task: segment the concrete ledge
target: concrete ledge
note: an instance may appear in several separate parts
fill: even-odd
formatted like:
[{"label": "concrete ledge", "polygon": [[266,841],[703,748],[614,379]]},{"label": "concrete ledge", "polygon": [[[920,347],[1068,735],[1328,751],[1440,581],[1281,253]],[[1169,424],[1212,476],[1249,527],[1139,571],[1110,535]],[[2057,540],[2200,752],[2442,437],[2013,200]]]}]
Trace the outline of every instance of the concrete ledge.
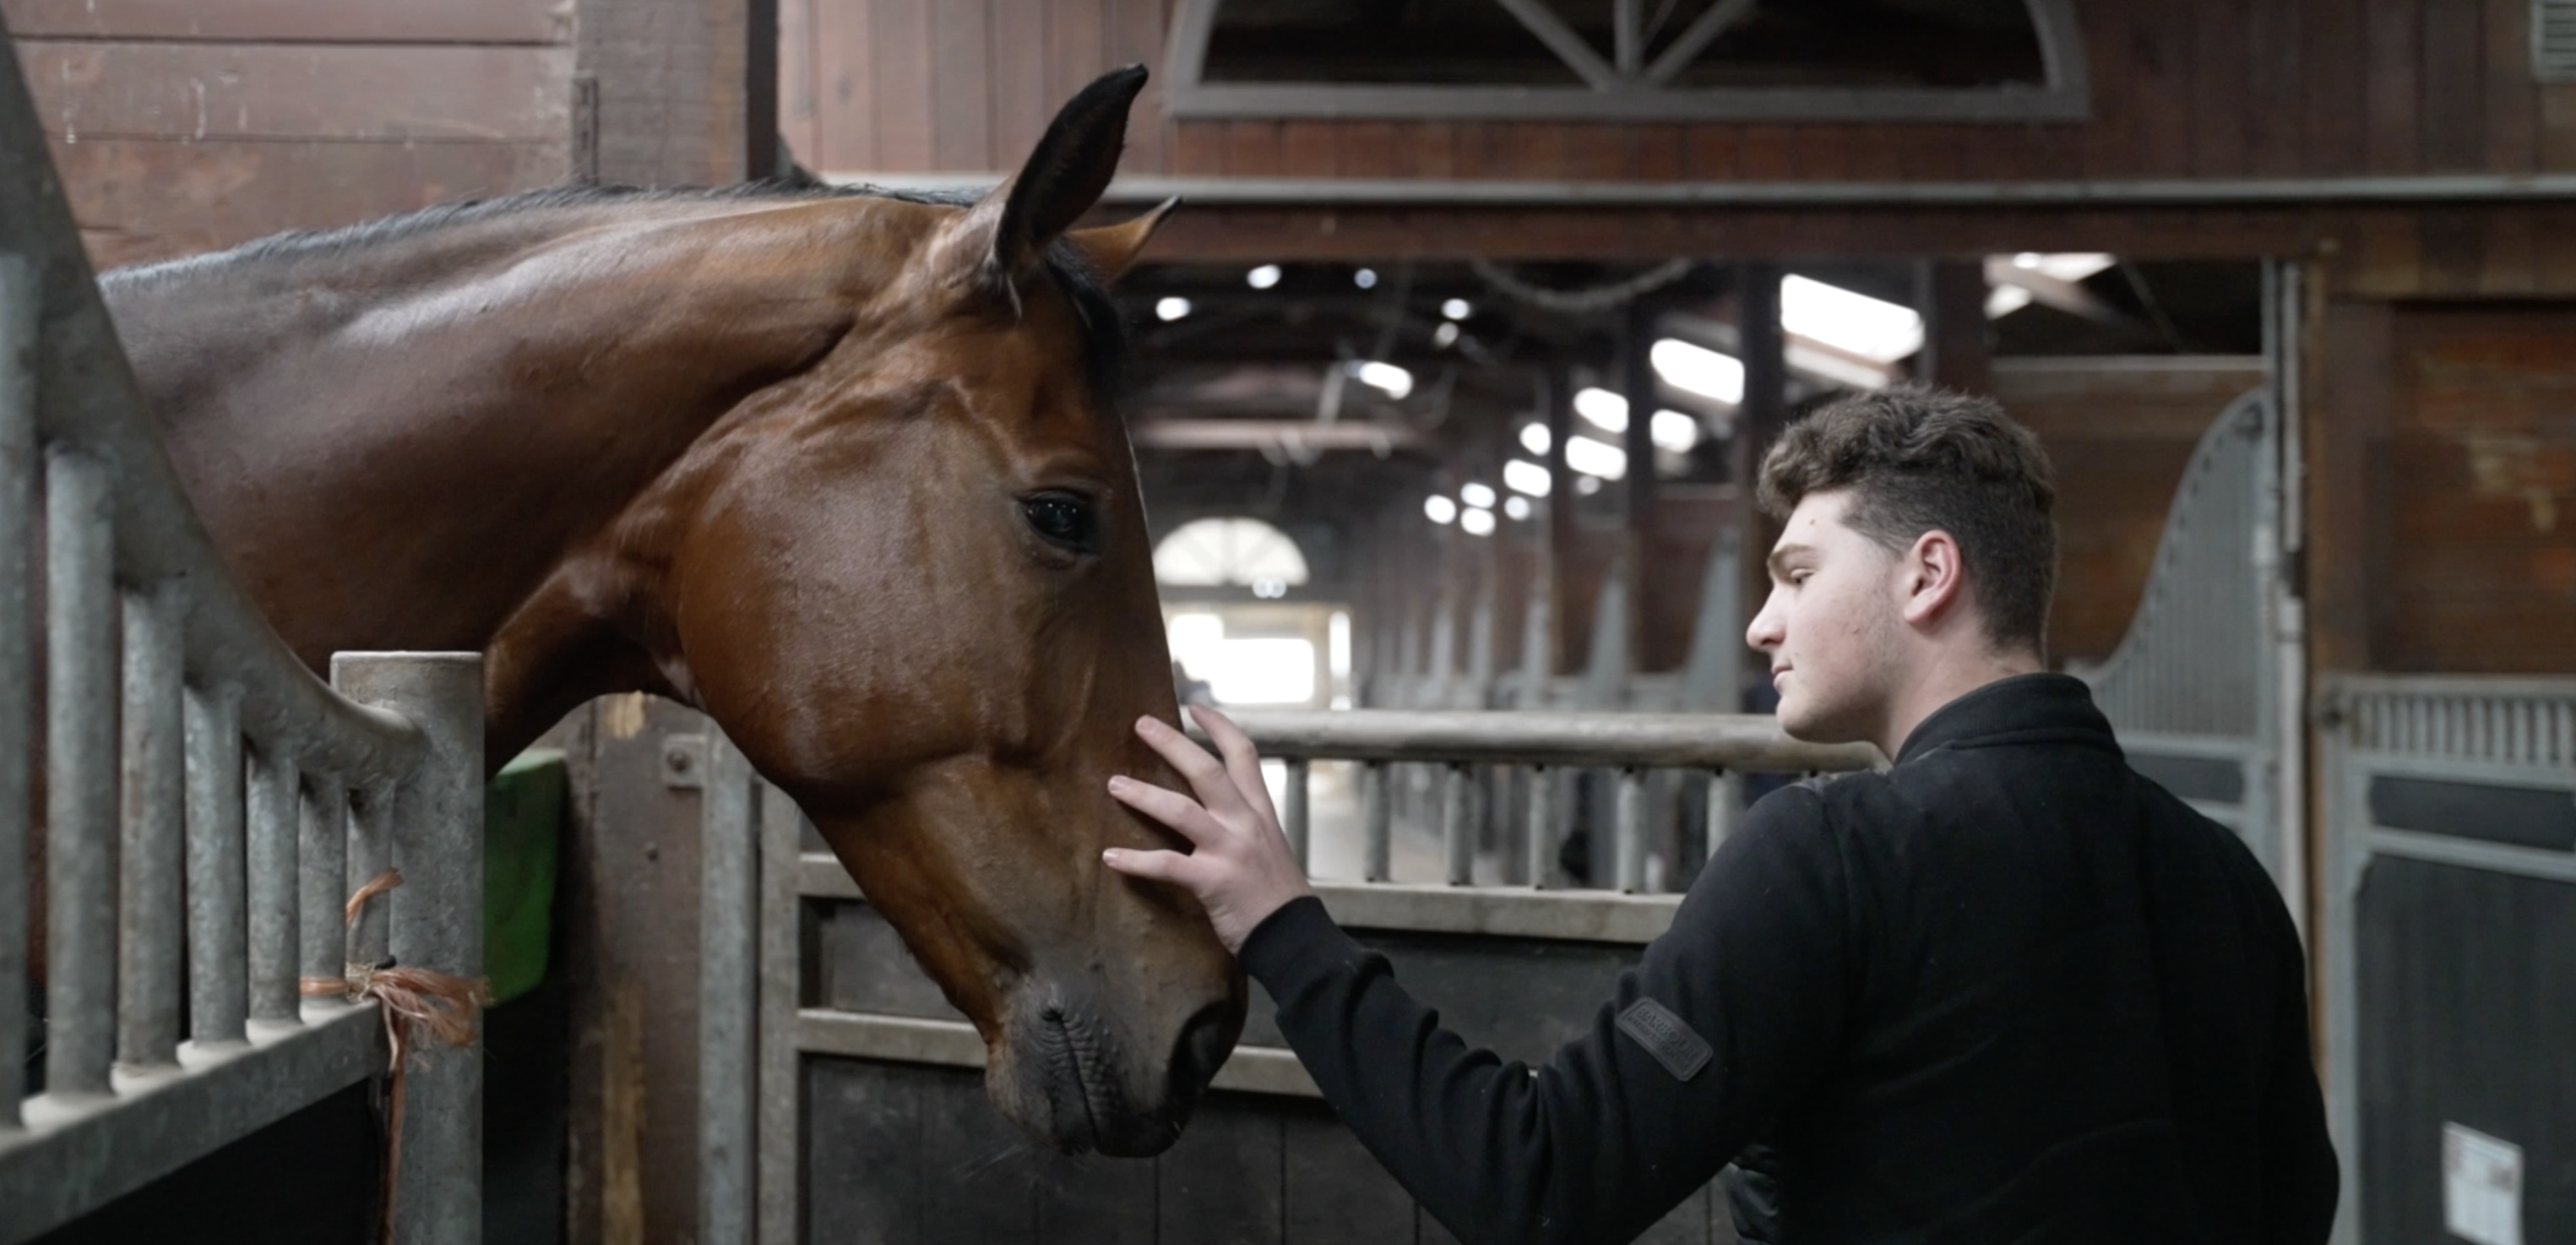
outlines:
[{"label": "concrete ledge", "polygon": [[[985,1043],[972,1025],[964,1021],[851,1013],[805,1007],[798,1012],[797,1048],[802,1053],[965,1068],[982,1068],[985,1064]],[[1213,1079],[1211,1088],[1228,1091],[1320,1098],[1320,1092],[1292,1052],[1281,1048],[1239,1046]]]}]

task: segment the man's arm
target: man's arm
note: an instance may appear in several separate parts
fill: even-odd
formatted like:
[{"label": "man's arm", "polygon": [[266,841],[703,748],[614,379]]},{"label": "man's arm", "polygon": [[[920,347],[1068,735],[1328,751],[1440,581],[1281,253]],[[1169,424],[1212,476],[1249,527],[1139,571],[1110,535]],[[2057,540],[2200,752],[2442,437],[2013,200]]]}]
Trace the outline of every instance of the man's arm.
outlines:
[{"label": "man's arm", "polygon": [[1189,779],[1199,799],[1120,779],[1111,786],[1118,798],[1178,830],[1194,844],[1191,854],[1113,850],[1105,859],[1115,870],[1185,885],[1200,897],[1220,935],[1277,999],[1281,1027],[1330,1102],[1391,1173],[1466,1242],[1627,1240],[1696,1189],[1816,1083],[1841,1050],[1853,974],[1844,865],[1815,792],[1796,788],[1761,802],[1705,869],[1668,930],[1622,980],[1587,1034],[1535,1069],[1470,1048],[1397,984],[1386,961],[1343,935],[1308,892],[1272,816],[1249,742],[1218,714],[1192,709],[1226,755],[1222,765],[1163,723],[1140,723],[1139,734]]},{"label": "man's arm", "polygon": [[2338,1163],[2327,1128],[2321,1091],[2313,1062],[2305,959],[2296,934],[2283,912],[2279,940],[2286,947],[2273,1033],[2273,1052],[2261,1112],[2263,1171],[2263,1241],[2322,1245],[2330,1236],[2340,1191]]}]

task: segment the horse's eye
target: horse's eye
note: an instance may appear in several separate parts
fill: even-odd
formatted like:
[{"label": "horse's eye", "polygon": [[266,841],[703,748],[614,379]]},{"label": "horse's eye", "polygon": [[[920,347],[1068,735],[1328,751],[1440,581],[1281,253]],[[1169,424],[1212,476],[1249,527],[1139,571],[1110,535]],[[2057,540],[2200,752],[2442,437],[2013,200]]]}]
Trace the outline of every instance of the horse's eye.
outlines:
[{"label": "horse's eye", "polygon": [[1076,553],[1093,554],[1098,552],[1098,526],[1095,511],[1089,500],[1071,494],[1050,493],[1024,498],[1021,503],[1024,515],[1034,531],[1049,542]]}]

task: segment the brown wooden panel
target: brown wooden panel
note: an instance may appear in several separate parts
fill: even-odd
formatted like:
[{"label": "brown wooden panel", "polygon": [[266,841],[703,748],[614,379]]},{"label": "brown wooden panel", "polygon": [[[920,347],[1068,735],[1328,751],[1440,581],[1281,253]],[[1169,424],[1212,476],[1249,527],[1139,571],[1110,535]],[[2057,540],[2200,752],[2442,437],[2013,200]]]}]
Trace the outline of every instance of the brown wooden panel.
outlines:
[{"label": "brown wooden panel", "polygon": [[1633,178],[1648,181],[1673,181],[1683,177],[1682,126],[1667,124],[1642,124],[1628,128],[1627,135],[1632,146]]},{"label": "brown wooden panel", "polygon": [[2483,59],[2486,167],[2494,172],[2527,173],[2538,168],[2538,110],[2536,93],[2528,68],[2531,33],[2529,0],[2488,0],[2483,15],[2486,46]]},{"label": "brown wooden panel", "polygon": [[928,6],[930,110],[925,119],[929,129],[932,167],[941,170],[982,171],[1000,169],[991,134],[990,48],[987,0],[938,0]]},{"label": "brown wooden panel", "polygon": [[876,143],[876,37],[873,14],[875,0],[813,0],[814,10],[817,107],[814,164],[817,169],[844,172],[882,169]]},{"label": "brown wooden panel", "polygon": [[1070,1156],[1038,1150],[1033,1154],[1034,1240],[1054,1245],[1156,1245],[1158,1229],[1158,1161],[1095,1155]]},{"label": "brown wooden panel", "polygon": [[1212,1245],[1283,1245],[1283,1171],[1282,1123],[1270,1109],[1274,1100],[1219,1094],[1204,1100],[1178,1142],[1158,1159],[1157,1213],[1161,1241]]},{"label": "brown wooden panel", "polygon": [[1224,174],[1226,132],[1224,122],[1187,122],[1175,126],[1171,153],[1171,172],[1181,176],[1215,176]]},{"label": "brown wooden panel", "polygon": [[2516,214],[2488,219],[2483,232],[2477,293],[2494,296],[2518,296],[2538,293],[2540,274],[2540,243],[2532,215]]},{"label": "brown wooden panel", "polygon": [[1736,157],[1737,175],[1746,181],[1768,181],[1787,180],[1795,175],[1797,138],[1795,127],[1773,124],[1756,124],[1738,127],[1739,140]]},{"label": "brown wooden panel", "polygon": [[2459,171],[2480,169],[2485,165],[2484,0],[2425,0],[2421,41],[2421,128],[2418,171]]},{"label": "brown wooden panel", "polygon": [[1222,163],[1223,172],[1231,176],[1274,176],[1285,164],[1280,123],[1273,121],[1247,120],[1222,122],[1224,133]]},{"label": "brown wooden panel", "polygon": [[1337,170],[1340,176],[1377,179],[1404,176],[1410,170],[1406,154],[1398,144],[1396,124],[1385,121],[1360,121],[1341,126],[1336,158]]},{"label": "brown wooden panel", "polygon": [[206,142],[86,139],[51,147],[94,262],[104,268],[220,249],[283,230],[351,224],[464,196],[490,194],[555,184],[564,179],[570,155],[566,144],[397,144],[362,142]]},{"label": "brown wooden panel", "polygon": [[40,115],[56,138],[327,139],[398,141],[563,142],[569,139],[572,54],[568,47],[372,46],[65,42],[24,39],[17,46]]},{"label": "brown wooden panel", "polygon": [[2191,86],[2188,103],[2193,147],[2192,172],[2203,177],[2240,176],[2246,168],[2247,32],[2235,6],[2213,3],[2193,5],[2193,39],[2191,55]]},{"label": "brown wooden panel", "polygon": [[2309,171],[2306,94],[2310,50],[2301,23],[2301,7],[2293,0],[2274,0],[2244,6],[2247,57],[2242,63],[2247,76],[2246,109],[2248,171],[2257,175],[2293,175]]},{"label": "brown wooden panel", "polygon": [[1050,109],[1057,107],[1113,65],[1108,32],[1108,0],[1044,0],[1047,49],[1048,100]]},{"label": "brown wooden panel", "polygon": [[931,0],[870,0],[873,61],[875,152],[877,170],[893,172],[927,171],[936,167],[934,140],[934,85],[929,68],[932,57]]},{"label": "brown wooden panel", "polygon": [[924,1210],[927,1159],[921,1141],[924,1091],[942,1079],[967,1079],[972,1073],[894,1066],[840,1059],[808,1058],[804,1062],[803,1114],[807,1136],[802,1186],[809,1228],[803,1238],[815,1241],[914,1242],[927,1240]]},{"label": "brown wooden panel", "polygon": [[2352,13],[2348,0],[2303,0],[2302,29],[2308,42],[2303,75],[2306,81],[2307,141],[2311,149],[2309,169],[2318,173],[2349,174],[2362,172],[2368,165],[2367,132],[2371,94],[2365,87],[2369,65],[2365,20]]},{"label": "brown wooden panel", "polygon": [[1740,175],[1739,159],[1742,146],[1742,131],[1737,128],[1710,126],[1691,126],[1684,129],[1682,155],[1684,176],[1692,179],[1716,181],[1732,179]]},{"label": "brown wooden panel", "polygon": [[824,0],[777,0],[779,33],[779,112],[781,135],[793,159],[810,169],[819,167],[821,97],[820,42],[817,8]]},{"label": "brown wooden panel", "polygon": [[2140,131],[2150,123],[2148,110],[2140,108],[2134,93],[2142,87],[2137,70],[2138,46],[2134,27],[2141,17],[2131,5],[2105,5],[2083,15],[2083,36],[2091,73],[2092,108],[2090,121],[2081,127],[2081,168],[2087,172],[2136,166]]},{"label": "brown wooden panel", "polygon": [[1042,1159],[1028,1136],[1008,1121],[990,1103],[978,1075],[941,1075],[924,1082],[919,1137],[925,1164],[922,1198],[925,1231],[944,1241],[1026,1245],[1038,1241],[1034,1184]]},{"label": "brown wooden panel", "polygon": [[[1048,77],[1047,7],[1020,0],[989,0],[990,69],[994,171],[1016,170],[1031,153],[1055,111],[1066,100],[1050,97]],[[1216,172],[1212,164],[1201,172]]]},{"label": "brown wooden panel", "polygon": [[2424,14],[2418,4],[2381,2],[2364,5],[2365,55],[2368,89],[2365,93],[2368,167],[2374,172],[2402,172],[2415,168],[2420,157],[2421,52]]},{"label": "brown wooden panel", "polygon": [[764,176],[774,170],[774,75],[763,77],[761,98],[754,103],[747,54],[751,37],[750,4],[708,4],[701,0],[583,0],[576,37],[580,67],[598,80],[597,171],[602,180],[652,186],[724,185],[739,182],[755,169]]},{"label": "brown wooden panel", "polygon": [[1425,121],[1399,127],[1397,142],[1406,155],[1408,175],[1430,178],[1451,178],[1459,175],[1457,160],[1460,124],[1446,121]]},{"label": "brown wooden panel", "polygon": [[1166,0],[1110,0],[1109,53],[1100,70],[1128,64],[1144,64],[1158,71],[1149,80],[1134,109],[1123,168],[1136,173],[1168,172],[1169,123],[1163,103],[1164,78],[1160,71],[1164,63]]},{"label": "brown wooden panel", "polygon": [[1280,141],[1278,176],[1326,177],[1338,175],[1339,129],[1329,122],[1302,121],[1281,121],[1278,126]]},{"label": "brown wooden panel", "polygon": [[572,8],[545,0],[368,0],[364,4],[337,0],[231,0],[213,5],[201,0],[0,0],[0,16],[18,39],[53,37],[136,39],[399,43],[546,44],[566,42],[571,34]]}]

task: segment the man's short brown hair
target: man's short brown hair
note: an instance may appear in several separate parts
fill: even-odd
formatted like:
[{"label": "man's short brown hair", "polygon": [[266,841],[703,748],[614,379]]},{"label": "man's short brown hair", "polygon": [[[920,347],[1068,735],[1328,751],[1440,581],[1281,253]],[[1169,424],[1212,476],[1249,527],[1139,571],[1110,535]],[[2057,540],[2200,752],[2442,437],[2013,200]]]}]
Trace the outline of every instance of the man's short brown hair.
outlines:
[{"label": "man's short brown hair", "polygon": [[1763,458],[1757,498],[1764,511],[1782,521],[1808,493],[1840,489],[1852,494],[1844,523],[1891,552],[1902,553],[1927,531],[1946,531],[1958,544],[1996,649],[2027,648],[2042,654],[2056,562],[2052,471],[2038,439],[1993,401],[1913,383],[1834,399],[1787,428]]}]

